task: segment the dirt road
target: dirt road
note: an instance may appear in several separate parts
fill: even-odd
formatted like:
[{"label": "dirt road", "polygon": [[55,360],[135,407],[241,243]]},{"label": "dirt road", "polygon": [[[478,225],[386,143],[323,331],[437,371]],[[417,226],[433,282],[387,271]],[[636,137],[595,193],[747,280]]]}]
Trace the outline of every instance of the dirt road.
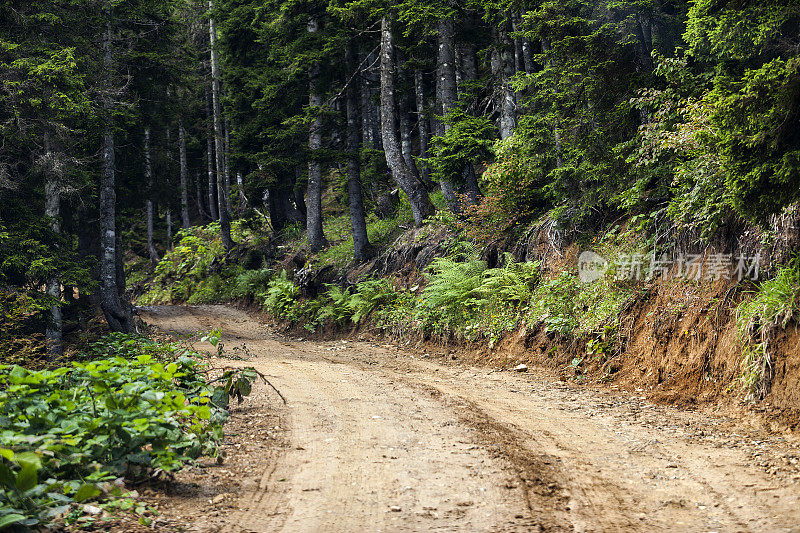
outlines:
[{"label": "dirt road", "polygon": [[190,474],[186,492],[174,495],[162,505],[161,527],[198,531],[288,532],[431,531],[800,531],[800,481],[798,445],[792,438],[758,431],[726,417],[680,411],[648,403],[640,397],[579,387],[531,373],[521,374],[437,363],[433,359],[405,353],[390,345],[361,342],[305,342],[282,339],[246,312],[222,306],[148,308],[142,318],[165,331],[186,334],[221,326],[226,347],[245,344],[250,352],[245,361],[229,361],[225,364],[255,366],[287,398],[287,406],[265,385],[233,413],[224,465],[208,464]]}]

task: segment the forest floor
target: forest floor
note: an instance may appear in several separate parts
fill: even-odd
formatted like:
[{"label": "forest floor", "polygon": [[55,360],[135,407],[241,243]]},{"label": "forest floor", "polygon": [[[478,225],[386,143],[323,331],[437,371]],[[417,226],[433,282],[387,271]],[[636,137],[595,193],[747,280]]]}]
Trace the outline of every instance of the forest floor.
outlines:
[{"label": "forest floor", "polygon": [[259,385],[240,406],[234,406],[226,431],[225,462],[207,460],[179,474],[173,482],[140,490],[141,498],[160,510],[150,528],[166,531],[302,532],[323,531],[800,531],[800,439],[751,424],[734,407],[717,405],[689,411],[648,402],[644,397],[607,388],[566,383],[545,371],[505,372],[444,361],[431,354],[407,352],[382,341],[304,341],[282,337],[245,311],[225,306],[150,307],[141,313],[146,322],[169,333],[191,334],[221,326],[225,347],[245,344],[250,355],[241,360],[214,360],[215,365],[254,366],[286,397],[286,405],[268,385]]}]

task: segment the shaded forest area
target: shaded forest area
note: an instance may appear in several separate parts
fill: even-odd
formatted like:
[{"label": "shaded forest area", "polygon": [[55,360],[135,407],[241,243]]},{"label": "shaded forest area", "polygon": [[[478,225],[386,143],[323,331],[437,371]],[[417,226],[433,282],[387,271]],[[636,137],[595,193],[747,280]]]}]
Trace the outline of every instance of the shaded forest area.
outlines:
[{"label": "shaded forest area", "polygon": [[[646,303],[653,279],[678,269],[685,294],[713,285],[707,304],[731,321],[729,350],[737,364],[720,375],[737,382],[753,402],[768,396],[780,349],[797,350],[788,328],[799,312],[798,209],[800,187],[800,3],[720,0],[485,0],[420,2],[260,0],[8,0],[0,8],[0,364],[0,389],[27,383],[24,368],[57,368],[71,359],[92,360],[105,350],[92,342],[104,335],[108,354],[149,354],[133,304],[248,301],[289,325],[315,331],[369,323],[389,335],[481,342],[494,349],[514,330],[563,347],[574,376],[591,363],[609,375],[630,344],[646,342],[621,317],[667,316],[677,324],[688,305],[660,294],[657,306]],[[0,525],[47,519],[22,509],[33,504],[8,490],[0,503]],[[578,251],[596,250],[605,272],[594,284],[580,283]],[[0,439],[0,456],[9,475],[50,467],[15,457],[14,444]],[[222,435],[216,421],[184,444],[186,461]],[[256,377],[237,374],[216,394],[235,395]],[[209,380],[192,386],[199,410],[216,392]],[[95,490],[69,485],[65,494],[96,497]],[[648,340],[663,334],[662,322],[648,325]],[[158,344],[158,359],[182,349]],[[124,458],[115,458],[118,474],[130,466]],[[698,269],[694,277],[684,261],[691,255]],[[153,461],[178,469],[178,458]],[[191,414],[204,421],[212,415],[202,409]]]}]

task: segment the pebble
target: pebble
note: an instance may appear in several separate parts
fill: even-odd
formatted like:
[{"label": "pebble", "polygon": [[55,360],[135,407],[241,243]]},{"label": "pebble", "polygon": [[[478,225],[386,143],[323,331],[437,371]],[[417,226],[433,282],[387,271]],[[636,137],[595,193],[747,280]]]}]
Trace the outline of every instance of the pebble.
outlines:
[{"label": "pebble", "polygon": [[527,365],[523,364],[519,364],[521,365],[518,365],[513,369],[517,372],[526,372],[529,370],[528,369]]}]

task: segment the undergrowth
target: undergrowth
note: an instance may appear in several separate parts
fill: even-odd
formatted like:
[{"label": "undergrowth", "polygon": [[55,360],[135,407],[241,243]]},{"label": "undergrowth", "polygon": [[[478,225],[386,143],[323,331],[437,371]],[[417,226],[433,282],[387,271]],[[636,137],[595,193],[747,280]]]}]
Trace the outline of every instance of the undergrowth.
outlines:
[{"label": "undergrowth", "polygon": [[800,288],[800,259],[795,259],[791,264],[778,270],[775,277],[762,283],[754,293],[737,306],[736,315],[738,338],[742,348],[742,383],[752,399],[759,400],[764,398],[768,391],[773,371],[773,363],[771,353],[771,343],[776,331],[784,329],[800,309],[800,304],[797,299]]},{"label": "undergrowth", "polygon": [[256,375],[250,370],[239,371],[227,381],[212,381],[207,367],[195,353],[184,347],[159,343],[143,338],[115,334],[93,345],[84,355],[85,359],[60,368],[37,371],[10,365],[0,365],[0,530],[12,526],[32,528],[52,526],[56,520],[67,523],[81,522],[95,519],[84,515],[82,504],[93,501],[110,511],[119,505],[114,499],[127,496],[115,479],[122,477],[134,481],[171,473],[202,455],[215,455],[223,437],[222,428],[229,396],[249,393],[249,385]]}]

